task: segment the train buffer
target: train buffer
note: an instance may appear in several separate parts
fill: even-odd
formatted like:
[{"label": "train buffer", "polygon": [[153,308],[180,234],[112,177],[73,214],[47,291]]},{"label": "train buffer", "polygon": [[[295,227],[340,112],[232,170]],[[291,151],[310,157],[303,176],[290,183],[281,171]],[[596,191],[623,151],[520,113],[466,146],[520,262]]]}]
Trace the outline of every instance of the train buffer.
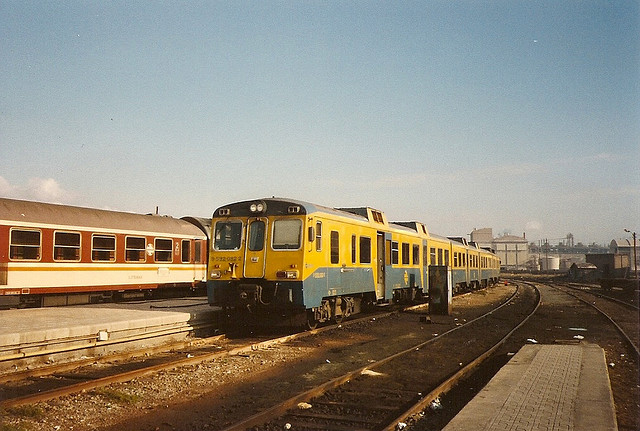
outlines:
[{"label": "train buffer", "polygon": [[613,398],[603,349],[593,344],[572,345],[525,345],[444,429],[444,431],[467,431],[476,430],[497,431],[501,430],[552,431],[560,430],[601,431],[616,431],[617,427]]}]

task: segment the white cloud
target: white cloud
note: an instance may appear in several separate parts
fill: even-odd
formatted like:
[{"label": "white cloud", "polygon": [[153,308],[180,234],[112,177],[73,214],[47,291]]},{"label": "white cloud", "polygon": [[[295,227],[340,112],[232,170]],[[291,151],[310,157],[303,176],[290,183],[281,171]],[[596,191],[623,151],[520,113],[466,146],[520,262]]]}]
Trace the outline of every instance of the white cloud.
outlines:
[{"label": "white cloud", "polygon": [[0,176],[0,196],[10,198],[23,199],[65,204],[72,203],[75,199],[74,193],[66,190],[54,179],[50,178],[43,178],[33,177],[28,179],[27,184],[23,185],[18,185],[12,184],[7,180]]}]

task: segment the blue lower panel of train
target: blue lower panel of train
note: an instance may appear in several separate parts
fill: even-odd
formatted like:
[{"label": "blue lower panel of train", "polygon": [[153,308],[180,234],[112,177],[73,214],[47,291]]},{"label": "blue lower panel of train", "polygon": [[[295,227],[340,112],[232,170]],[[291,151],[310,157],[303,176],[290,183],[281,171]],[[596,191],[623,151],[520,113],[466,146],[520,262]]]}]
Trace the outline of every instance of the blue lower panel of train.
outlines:
[{"label": "blue lower panel of train", "polygon": [[355,295],[375,291],[375,287],[373,274],[370,268],[339,268],[328,267],[318,269],[309,277],[304,282],[303,292],[304,296],[304,304],[306,308],[320,307],[323,298]]}]

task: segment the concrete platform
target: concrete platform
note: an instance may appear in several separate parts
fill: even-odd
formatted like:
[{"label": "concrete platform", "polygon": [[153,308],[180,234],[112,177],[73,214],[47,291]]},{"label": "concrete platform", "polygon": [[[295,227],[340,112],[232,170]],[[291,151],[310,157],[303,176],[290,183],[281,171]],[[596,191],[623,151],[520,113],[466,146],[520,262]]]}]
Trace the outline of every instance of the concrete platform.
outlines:
[{"label": "concrete platform", "polygon": [[209,306],[205,297],[199,297],[142,302],[97,304],[79,306],[0,310],[0,374],[37,366],[44,363],[67,361],[85,356],[95,356],[148,347],[185,339],[200,328],[211,330],[210,324],[216,322],[218,309]]},{"label": "concrete platform", "polygon": [[521,431],[611,431],[618,430],[604,350],[597,345],[582,344],[578,345],[526,345],[508,362],[473,400],[445,427],[443,431],[500,431],[504,430]]}]

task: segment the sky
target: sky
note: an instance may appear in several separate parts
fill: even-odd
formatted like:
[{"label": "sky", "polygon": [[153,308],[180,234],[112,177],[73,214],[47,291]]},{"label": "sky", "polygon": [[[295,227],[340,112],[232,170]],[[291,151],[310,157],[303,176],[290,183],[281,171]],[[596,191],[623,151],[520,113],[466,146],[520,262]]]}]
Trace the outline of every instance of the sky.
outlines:
[{"label": "sky", "polygon": [[605,244],[640,229],[640,3],[636,1],[435,0],[413,1],[50,1],[0,0],[0,196],[144,213],[210,217],[216,208],[235,201],[274,196],[293,198],[331,207],[371,206],[385,212],[390,220],[420,220],[436,234],[466,236],[475,228],[492,227],[494,236],[510,234],[553,243],[571,233],[576,242]]}]

